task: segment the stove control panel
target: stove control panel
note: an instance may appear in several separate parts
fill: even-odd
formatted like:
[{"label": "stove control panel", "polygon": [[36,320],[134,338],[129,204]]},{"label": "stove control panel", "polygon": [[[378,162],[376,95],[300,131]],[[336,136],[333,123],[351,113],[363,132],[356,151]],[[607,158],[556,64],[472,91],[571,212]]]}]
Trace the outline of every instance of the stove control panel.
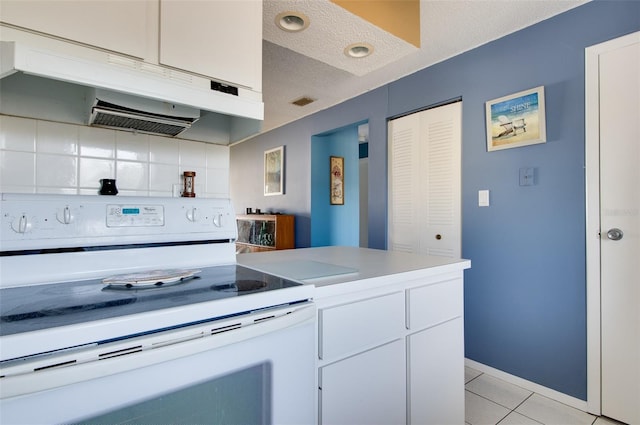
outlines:
[{"label": "stove control panel", "polygon": [[4,194],[0,195],[0,250],[5,251],[71,247],[77,247],[183,241],[237,239],[237,230],[233,208],[229,199],[195,198],[123,197],[105,196],[30,194]]},{"label": "stove control panel", "polygon": [[162,205],[136,204],[131,204],[127,205],[107,205],[106,218],[106,223],[107,227],[132,227],[155,226],[163,226],[165,221],[164,209]]}]

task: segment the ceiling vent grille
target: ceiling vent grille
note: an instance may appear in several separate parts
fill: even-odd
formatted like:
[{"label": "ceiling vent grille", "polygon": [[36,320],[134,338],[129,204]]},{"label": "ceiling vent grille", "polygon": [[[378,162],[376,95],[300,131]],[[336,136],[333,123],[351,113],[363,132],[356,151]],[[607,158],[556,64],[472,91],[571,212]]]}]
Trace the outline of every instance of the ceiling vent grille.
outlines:
[{"label": "ceiling vent grille", "polygon": [[294,105],[299,106],[301,107],[309,104],[315,101],[316,100],[305,96],[291,102]]}]

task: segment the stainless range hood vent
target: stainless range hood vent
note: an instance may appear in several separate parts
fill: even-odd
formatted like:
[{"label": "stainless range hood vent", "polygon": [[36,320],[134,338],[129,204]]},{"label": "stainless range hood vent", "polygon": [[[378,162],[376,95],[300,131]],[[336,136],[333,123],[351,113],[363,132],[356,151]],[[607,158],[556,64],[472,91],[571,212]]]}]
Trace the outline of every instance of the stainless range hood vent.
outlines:
[{"label": "stainless range hood vent", "polygon": [[[188,129],[200,117],[200,111],[193,108],[147,99],[142,99],[123,94],[101,90],[96,90],[89,120],[90,125],[134,131],[167,136],[176,136]],[[166,112],[172,111],[171,116]]]}]

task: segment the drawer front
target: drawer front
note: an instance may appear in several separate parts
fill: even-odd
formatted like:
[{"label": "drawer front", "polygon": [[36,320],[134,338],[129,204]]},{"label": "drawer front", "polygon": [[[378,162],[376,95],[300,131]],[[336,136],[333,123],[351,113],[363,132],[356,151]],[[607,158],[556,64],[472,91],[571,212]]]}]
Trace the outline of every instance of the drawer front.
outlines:
[{"label": "drawer front", "polygon": [[463,282],[461,278],[437,283],[409,289],[407,291],[407,328],[411,330],[416,330],[426,328],[463,315]]},{"label": "drawer front", "polygon": [[404,296],[402,291],[390,294],[325,309],[319,310],[319,359],[330,359],[368,349],[400,337],[405,329],[404,316]]}]

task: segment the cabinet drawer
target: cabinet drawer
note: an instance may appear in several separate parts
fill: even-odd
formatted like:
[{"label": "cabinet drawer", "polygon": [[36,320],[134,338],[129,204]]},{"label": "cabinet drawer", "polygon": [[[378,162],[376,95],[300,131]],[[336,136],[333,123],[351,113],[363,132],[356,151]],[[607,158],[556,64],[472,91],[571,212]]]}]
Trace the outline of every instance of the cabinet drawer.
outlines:
[{"label": "cabinet drawer", "polygon": [[404,330],[404,301],[403,292],[396,292],[391,294],[319,310],[319,359],[329,359],[350,353],[361,351],[384,343],[399,337]]},{"label": "cabinet drawer", "polygon": [[413,330],[426,328],[453,318],[458,317],[463,315],[463,283],[461,278],[437,283],[409,289],[407,291],[407,328]]}]

